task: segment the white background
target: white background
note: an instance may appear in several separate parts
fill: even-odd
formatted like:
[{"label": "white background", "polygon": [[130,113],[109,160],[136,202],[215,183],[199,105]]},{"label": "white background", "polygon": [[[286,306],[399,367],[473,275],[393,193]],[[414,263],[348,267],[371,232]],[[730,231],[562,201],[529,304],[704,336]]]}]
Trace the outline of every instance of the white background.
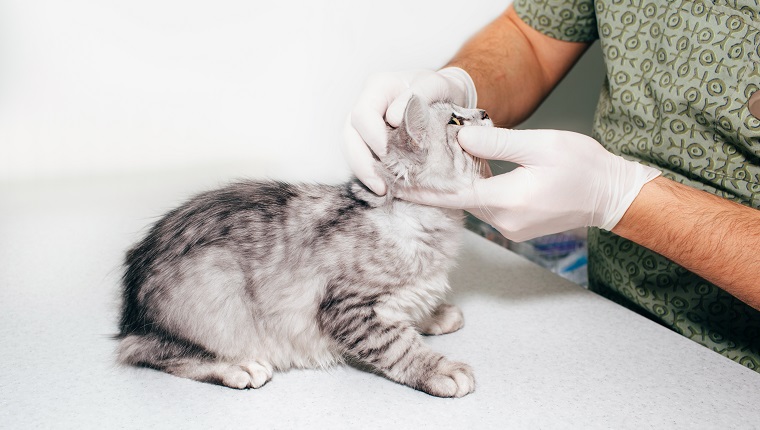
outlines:
[{"label": "white background", "polygon": [[339,148],[342,124],[369,73],[373,72],[442,66],[470,36],[508,7],[508,1],[315,1],[263,2],[259,1],[97,0],[13,0],[0,3],[0,180],[7,183],[185,169],[213,165],[246,176],[330,181],[349,174]]}]

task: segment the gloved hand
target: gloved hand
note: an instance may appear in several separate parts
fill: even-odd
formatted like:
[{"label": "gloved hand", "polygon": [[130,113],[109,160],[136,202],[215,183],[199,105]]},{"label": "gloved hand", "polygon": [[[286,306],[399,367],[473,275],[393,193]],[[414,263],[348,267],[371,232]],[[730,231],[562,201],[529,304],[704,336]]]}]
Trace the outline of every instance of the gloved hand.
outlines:
[{"label": "gloved hand", "polygon": [[475,108],[477,101],[476,91],[471,78],[464,70],[452,67],[437,71],[423,70],[378,74],[369,79],[344,127],[344,152],[350,166],[357,178],[379,195],[383,195],[387,192],[386,185],[374,169],[373,152],[379,156],[385,155],[387,143],[386,122],[396,128],[402,121],[405,108],[412,94],[419,95],[431,101],[446,99],[462,107]]},{"label": "gloved hand", "polygon": [[452,193],[443,193],[423,189],[401,188],[396,192],[396,196],[413,202],[442,207],[465,209],[490,224],[511,240],[520,241],[585,226],[595,226],[607,230],[614,228],[645,184],[660,175],[660,171],[609,153],[592,138],[572,132],[549,130],[515,130],[486,127],[465,127],[458,133],[458,140],[463,149],[473,155],[487,159],[512,161],[521,165],[511,172],[484,179],[476,179],[471,186]]}]

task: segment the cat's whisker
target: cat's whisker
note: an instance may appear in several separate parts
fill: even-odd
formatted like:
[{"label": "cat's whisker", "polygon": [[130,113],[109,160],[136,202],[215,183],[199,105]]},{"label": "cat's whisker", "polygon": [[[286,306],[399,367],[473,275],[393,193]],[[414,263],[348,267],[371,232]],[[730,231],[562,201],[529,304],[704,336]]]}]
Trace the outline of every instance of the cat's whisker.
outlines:
[{"label": "cat's whisker", "polygon": [[488,205],[484,204],[482,197],[478,191],[478,188],[474,186],[477,179],[484,177],[483,172],[484,174],[485,164],[487,161],[481,158],[476,158],[476,165],[475,170],[472,175],[472,181],[473,187],[472,187],[475,199],[476,207],[482,212],[483,212],[488,220],[492,220],[495,219],[495,215]]},{"label": "cat's whisker", "polygon": [[474,193],[476,205],[479,210],[484,213],[487,220],[484,221],[490,222],[495,219],[495,215],[488,205],[484,204],[483,200],[476,188]]}]

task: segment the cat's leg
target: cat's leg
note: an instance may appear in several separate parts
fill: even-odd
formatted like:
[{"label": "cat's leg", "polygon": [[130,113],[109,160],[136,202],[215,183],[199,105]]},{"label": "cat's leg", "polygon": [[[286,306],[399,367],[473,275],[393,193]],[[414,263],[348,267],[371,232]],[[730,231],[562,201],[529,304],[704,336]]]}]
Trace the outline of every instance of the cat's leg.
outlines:
[{"label": "cat's leg", "polygon": [[439,397],[461,397],[472,392],[475,386],[472,369],[466,364],[449,360],[425,345],[419,332],[408,322],[394,321],[382,316],[382,305],[377,305],[377,297],[362,297],[355,294],[347,294],[334,297],[327,297],[320,307],[319,321],[324,332],[332,337],[346,354],[379,370],[390,379]]},{"label": "cat's leg", "polygon": [[165,363],[163,368],[159,369],[175,376],[191,379],[202,382],[215,384],[237,389],[259,388],[266,384],[272,377],[272,371],[270,367],[266,367],[257,362],[253,362],[237,364],[189,359],[184,359],[169,363]]},{"label": "cat's leg", "polygon": [[456,331],[464,326],[464,319],[462,311],[458,307],[454,305],[444,303],[439,306],[432,314],[418,323],[418,328],[421,333],[427,335],[438,335],[451,333]]},{"label": "cat's leg", "polygon": [[211,353],[195,345],[167,338],[154,333],[148,333],[139,335],[129,335],[122,339],[119,346],[118,357],[119,362],[125,364],[151,368],[163,371],[176,376],[239,389],[261,387],[272,378],[272,366],[265,362],[253,360],[237,363],[227,362],[216,357]]}]

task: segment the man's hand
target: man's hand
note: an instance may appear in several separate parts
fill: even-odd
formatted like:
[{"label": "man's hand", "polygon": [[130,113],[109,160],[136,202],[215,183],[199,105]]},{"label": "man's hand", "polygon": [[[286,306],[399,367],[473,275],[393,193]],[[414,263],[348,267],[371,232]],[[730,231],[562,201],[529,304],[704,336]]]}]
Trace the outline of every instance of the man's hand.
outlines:
[{"label": "man's hand", "polygon": [[476,179],[471,186],[453,193],[444,193],[421,189],[400,189],[396,196],[411,201],[435,206],[465,209],[492,225],[509,239],[518,241],[586,226],[594,226],[609,230],[614,228],[644,185],[660,174],[658,170],[621,158],[608,152],[592,138],[572,132],[549,130],[515,130],[481,127],[465,127],[459,132],[458,139],[461,146],[472,155],[487,159],[512,161],[520,165],[515,171],[485,179]]},{"label": "man's hand", "polygon": [[383,195],[387,192],[386,185],[374,169],[373,153],[379,156],[385,155],[387,142],[386,122],[395,128],[401,123],[406,106],[413,93],[431,101],[444,99],[467,108],[474,108],[477,102],[474,84],[467,73],[457,68],[447,68],[438,72],[424,70],[379,74],[369,79],[344,127],[344,150],[351,169],[360,180],[377,194]]}]

